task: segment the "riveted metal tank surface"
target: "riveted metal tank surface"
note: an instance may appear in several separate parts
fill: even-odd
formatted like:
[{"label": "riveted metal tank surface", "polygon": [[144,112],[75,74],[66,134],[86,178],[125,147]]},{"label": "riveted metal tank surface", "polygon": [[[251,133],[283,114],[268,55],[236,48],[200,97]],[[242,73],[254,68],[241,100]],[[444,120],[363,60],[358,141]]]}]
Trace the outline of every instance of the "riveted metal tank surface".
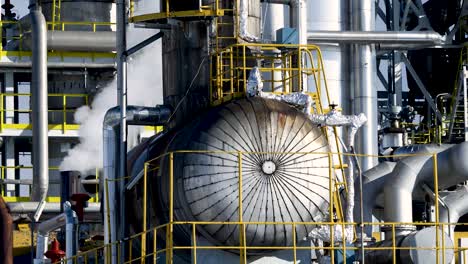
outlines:
[{"label": "riveted metal tank surface", "polygon": [[[239,220],[238,199],[239,199],[238,156],[237,151],[243,152],[242,159],[243,220],[251,222],[309,222],[325,220],[329,204],[328,191],[328,156],[322,153],[329,150],[326,139],[320,128],[311,123],[303,113],[284,103],[262,98],[249,98],[235,101],[213,109],[204,116],[188,125],[177,134],[169,144],[168,151],[191,150],[213,151],[209,153],[174,153],[174,221],[188,221],[235,222]],[[292,225],[262,225],[250,224],[245,227],[247,245],[258,245],[279,246],[292,244]],[[239,231],[237,225],[201,225],[197,231],[214,244],[221,245],[239,245]],[[151,187],[151,196],[161,207],[159,212],[168,212],[168,158],[161,162],[162,173],[158,176],[157,187]],[[190,229],[175,225],[174,234],[181,241],[190,241]],[[298,239],[305,238],[313,226],[297,225],[296,230]]]}]

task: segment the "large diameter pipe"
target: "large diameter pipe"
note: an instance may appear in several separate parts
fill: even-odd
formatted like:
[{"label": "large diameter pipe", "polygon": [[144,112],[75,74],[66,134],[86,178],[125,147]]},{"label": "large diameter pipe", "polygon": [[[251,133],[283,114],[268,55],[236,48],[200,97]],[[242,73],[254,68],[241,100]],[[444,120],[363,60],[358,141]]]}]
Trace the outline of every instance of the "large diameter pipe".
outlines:
[{"label": "large diameter pipe", "polygon": [[[118,106],[108,110],[104,118],[103,125],[103,171],[104,179],[108,189],[108,197],[104,195],[104,204],[110,207],[104,206],[104,216],[110,215],[110,227],[108,221],[104,221],[105,243],[113,243],[117,241],[117,223],[118,215],[116,211],[119,197],[117,194],[117,187],[115,179],[118,178],[118,167],[116,163],[119,159],[117,149],[120,143],[117,130],[120,124],[121,118],[121,110]],[[164,125],[169,119],[171,115],[171,109],[165,106],[148,107],[130,106],[126,106],[126,113],[127,125]],[[112,259],[117,260],[117,252],[115,246],[111,250]]]},{"label": "large diameter pipe", "polygon": [[[412,213],[412,197],[415,186],[423,182],[434,189],[433,183],[434,175],[434,164],[433,155],[427,156],[419,156],[409,157],[399,161],[392,173],[392,184],[387,184],[384,189],[384,220],[388,222],[413,222]],[[468,142],[464,142],[457,145],[452,146],[447,149],[447,146],[441,148],[437,154],[438,189],[444,189],[457,184],[468,180],[468,164],[464,161],[468,160]],[[397,235],[406,233],[404,230],[397,230]]]},{"label": "large diameter pipe", "polygon": [[[92,32],[88,31],[47,31],[47,47],[49,50],[64,51],[76,51],[99,52],[111,52],[116,50],[116,36],[115,32],[109,31]],[[26,49],[31,49],[33,45],[29,35],[25,35],[23,38],[23,44]]]},{"label": "large diameter pipe", "polygon": [[[452,239],[439,229],[435,227],[430,227],[417,231],[416,231],[404,236],[396,236],[394,241],[391,239],[384,240],[371,245],[369,246],[377,249],[366,250],[365,263],[380,264],[394,263],[396,257],[396,263],[414,264],[425,263],[423,264],[442,263],[444,259],[448,264],[454,257],[453,243]],[[445,241],[445,250],[439,250],[439,259],[437,260],[435,249],[428,249],[431,248],[435,248],[438,244],[436,240],[437,235],[439,237],[439,241]],[[395,245],[397,246],[396,255],[392,250],[378,249],[381,248],[390,248]],[[397,249],[400,247],[406,249]],[[426,248],[423,250],[419,249],[421,248]]]},{"label": "large diameter pipe", "polygon": [[30,5],[30,13],[32,32],[32,78],[31,85],[33,137],[33,150],[32,154],[33,162],[33,186],[31,196],[32,201],[44,201],[47,195],[48,189],[49,174],[48,165],[48,100],[47,77],[47,41],[46,34],[47,30],[45,18],[42,13],[40,5],[35,1],[31,0]]},{"label": "large diameter pipe", "polygon": [[[396,165],[396,162],[382,162],[373,168],[363,173],[362,177],[363,193],[364,194],[362,198],[363,204],[364,220],[361,220],[360,213],[360,205],[359,196],[355,196],[355,200],[354,215],[356,216],[357,222],[372,222],[372,212],[376,204],[377,197],[378,197],[384,187],[389,175],[390,175]],[[367,236],[368,237],[372,237],[372,226],[367,225],[363,228]],[[357,180],[355,183],[355,190],[359,190],[359,183]]]},{"label": "large diameter pipe", "polygon": [[111,52],[116,50],[116,36],[115,32],[108,31],[98,32],[74,31],[49,31],[47,34],[47,38],[48,48],[54,50],[77,51]]},{"label": "large diameter pipe", "polygon": [[[468,213],[468,201],[467,203],[468,195],[468,186],[459,186],[456,190],[452,191],[447,195],[442,198],[442,201],[446,204],[447,208],[443,207],[439,207],[439,222],[444,223],[458,223],[459,219],[464,215]],[[454,234],[454,230],[457,225],[445,225],[444,228],[446,232],[450,234]]]},{"label": "large diameter pipe", "polygon": [[0,196],[0,238],[2,242],[0,246],[0,263],[9,264],[13,264],[13,229],[12,231],[13,225],[13,221],[5,202],[2,196]]},{"label": "large diameter pipe", "polygon": [[410,45],[414,44],[427,45],[441,45],[444,41],[443,37],[436,32],[424,31],[413,32],[403,31],[329,31],[309,31],[307,34],[308,41],[315,43],[339,43],[362,44],[389,44]]},{"label": "large diameter pipe", "polygon": [[[34,213],[38,206],[38,202],[10,202],[7,206],[12,214],[29,214]],[[47,203],[44,208],[43,213],[56,214],[61,212],[61,205],[58,203]],[[90,202],[86,208],[84,208],[84,213],[96,213],[100,212],[100,207],[101,207],[100,203],[96,203]]]},{"label": "large diameter pipe", "polygon": [[[116,64],[115,63],[111,63],[81,62],[50,62],[50,60],[47,64],[47,67],[50,68],[60,69],[65,68],[77,68],[98,69],[102,69],[106,68],[110,69],[114,69],[116,68]],[[29,62],[0,62],[0,69],[3,70],[13,68],[31,68],[33,63]],[[27,70],[22,70],[25,71]]]},{"label": "large diameter pipe", "polygon": [[64,213],[58,215],[50,219],[39,224],[37,230],[37,234],[36,257],[34,263],[43,263],[44,254],[48,249],[48,243],[49,233],[54,230],[66,225],[66,256],[68,260],[67,263],[73,263],[73,259],[70,258],[75,254],[74,245],[75,237],[74,226],[78,223],[76,214],[71,208],[71,204],[67,202],[63,204],[64,209]]},{"label": "large diameter pipe", "polygon": [[[376,74],[376,67],[375,46],[368,44],[356,44],[353,46],[354,54],[354,62],[352,68],[353,78],[353,86],[352,111],[355,113],[364,113],[368,119],[365,125],[358,132],[356,148],[357,153],[369,155],[378,155],[378,141],[377,132],[378,128],[377,93],[375,78]],[[362,0],[353,1],[353,30],[358,31],[373,31],[375,28],[375,22],[374,18],[375,12],[375,5],[374,1]],[[361,158],[361,165],[363,172],[377,165],[377,157],[366,156]]]}]

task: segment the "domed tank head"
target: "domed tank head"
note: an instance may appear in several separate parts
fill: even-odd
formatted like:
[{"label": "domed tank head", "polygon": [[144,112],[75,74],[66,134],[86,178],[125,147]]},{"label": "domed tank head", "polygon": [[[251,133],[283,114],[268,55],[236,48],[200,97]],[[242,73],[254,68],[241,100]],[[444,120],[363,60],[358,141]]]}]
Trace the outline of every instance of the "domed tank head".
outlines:
[{"label": "domed tank head", "polygon": [[[239,209],[239,186],[242,185],[242,220],[250,222],[310,222],[326,220],[329,206],[329,190],[328,143],[321,129],[311,123],[305,114],[284,103],[278,101],[254,97],[235,101],[214,109],[179,132],[169,146],[169,151],[184,150],[196,150],[196,153],[174,153],[174,218],[178,221],[238,222],[240,218]],[[246,224],[246,243],[251,246],[283,246],[292,244],[292,225],[278,225]],[[198,228],[198,232],[215,244],[239,246],[239,225],[206,224]],[[167,205],[168,177],[162,177],[157,196]],[[302,239],[312,230],[312,225],[296,225],[297,238]],[[190,230],[181,228],[174,232],[190,241]],[[166,159],[160,167],[168,168]],[[242,184],[239,184],[239,174],[242,174]]]}]

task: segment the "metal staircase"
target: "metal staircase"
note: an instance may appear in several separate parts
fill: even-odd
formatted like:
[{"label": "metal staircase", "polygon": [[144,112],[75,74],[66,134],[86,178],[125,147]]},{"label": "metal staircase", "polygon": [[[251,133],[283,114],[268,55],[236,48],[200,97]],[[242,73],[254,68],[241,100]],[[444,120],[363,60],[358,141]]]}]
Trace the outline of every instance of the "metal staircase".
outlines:
[{"label": "metal staircase", "polygon": [[458,84],[452,98],[453,100],[451,109],[450,122],[448,134],[448,141],[452,143],[457,143],[465,141],[468,141],[468,112],[467,92],[468,70],[468,65],[462,65],[460,72]]}]

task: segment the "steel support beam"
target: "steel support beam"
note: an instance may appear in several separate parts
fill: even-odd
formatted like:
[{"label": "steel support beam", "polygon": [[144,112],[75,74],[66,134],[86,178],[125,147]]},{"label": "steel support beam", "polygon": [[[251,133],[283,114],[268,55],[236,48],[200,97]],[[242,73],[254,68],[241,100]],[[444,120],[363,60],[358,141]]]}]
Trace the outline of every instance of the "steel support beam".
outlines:
[{"label": "steel support beam", "polygon": [[426,101],[430,107],[434,112],[436,115],[437,119],[441,122],[442,122],[442,116],[440,112],[439,112],[431,95],[427,90],[421,79],[419,77],[414,69],[411,64],[411,63],[406,56],[407,55],[402,55],[401,57],[408,71],[416,82],[417,86],[423,94]]}]

